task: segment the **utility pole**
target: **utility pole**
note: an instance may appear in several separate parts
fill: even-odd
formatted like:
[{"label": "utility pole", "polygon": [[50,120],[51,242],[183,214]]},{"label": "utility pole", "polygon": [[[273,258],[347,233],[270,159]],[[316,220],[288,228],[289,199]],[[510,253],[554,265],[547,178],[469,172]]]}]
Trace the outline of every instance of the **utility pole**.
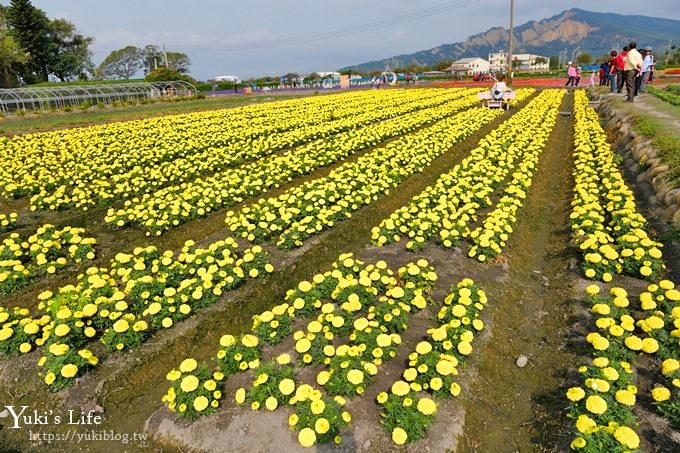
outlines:
[{"label": "utility pole", "polygon": [[165,65],[167,69],[171,69],[169,68],[167,52],[164,44],[163,46],[163,50],[165,62]]},{"label": "utility pole", "polygon": [[513,53],[513,39],[514,17],[514,0],[511,0],[510,13],[510,18],[509,41],[508,58],[507,62],[508,66],[508,79],[509,85],[512,85],[513,65],[512,59]]}]

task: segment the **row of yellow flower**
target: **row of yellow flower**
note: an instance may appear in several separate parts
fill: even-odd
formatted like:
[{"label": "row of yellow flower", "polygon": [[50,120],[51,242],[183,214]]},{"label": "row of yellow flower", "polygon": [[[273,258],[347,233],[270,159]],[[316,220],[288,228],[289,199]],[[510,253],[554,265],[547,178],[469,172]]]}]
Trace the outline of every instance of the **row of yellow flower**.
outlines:
[{"label": "row of yellow flower", "polygon": [[[630,304],[626,290],[619,287],[612,288],[608,295],[600,295],[600,287],[594,284],[586,288],[597,330],[585,338],[592,345],[595,357],[592,363],[578,369],[583,377],[583,385],[568,389],[567,397],[571,402],[569,416],[574,419],[577,436],[571,443],[571,449],[594,452],[612,452],[637,451],[641,441],[632,427],[638,425],[632,408],[636,401],[637,388],[632,379],[633,372],[630,362],[639,352],[663,357],[662,375],[674,380],[679,366],[677,360],[679,329],[675,326],[669,327],[668,318],[673,319],[673,305],[680,301],[680,294],[669,280],[650,285],[649,290],[640,296],[642,310],[655,310],[653,314],[636,322],[628,308]],[[610,281],[614,273],[625,271],[642,278],[655,278],[664,267],[660,246],[649,239],[644,229],[645,219],[636,212],[633,194],[622,179],[593,109],[587,108],[587,98],[579,90],[575,95],[575,134],[576,184],[572,218],[573,236],[584,252],[584,267],[587,277]],[[659,409],[673,421],[673,413],[678,414],[678,388],[675,389],[675,399],[671,400],[671,391],[664,387],[656,387],[650,391]],[[625,262],[632,256],[641,263],[633,264]],[[639,249],[631,250],[631,243],[638,243]],[[624,247],[619,257],[616,246]],[[643,332],[636,334],[636,326]],[[680,380],[675,380],[676,388]]]},{"label": "row of yellow flower", "polygon": [[377,397],[377,402],[383,406],[382,416],[384,426],[390,432],[393,443],[400,445],[417,440],[425,436],[429,427],[433,421],[437,410],[436,403],[430,397],[421,397],[419,393],[426,391],[435,396],[447,397],[460,395],[461,387],[454,379],[458,374],[458,366],[464,364],[468,355],[472,352],[472,344],[476,333],[482,330],[484,325],[479,316],[487,301],[485,292],[474,284],[473,280],[465,278],[452,288],[437,316],[438,326],[427,331],[429,338],[418,343],[409,357],[408,368],[403,372],[402,379],[394,382],[389,392],[383,391]]},{"label": "row of yellow flower", "polygon": [[598,116],[594,109],[588,107],[587,96],[582,90],[577,90],[574,99],[575,129],[575,166],[573,174],[576,181],[572,205],[571,224],[574,239],[585,257],[582,266],[586,276],[607,282],[611,281],[614,274],[621,273],[655,281],[665,267],[662,259],[661,244],[649,238],[645,229],[646,219],[637,211],[633,192],[626,184],[617,166],[616,158],[598,121]]},{"label": "row of yellow flower", "polygon": [[[435,185],[416,196],[406,205],[398,209],[371,231],[373,245],[381,246],[399,241],[404,237],[408,238],[406,248],[410,250],[421,250],[431,237],[435,236],[443,247],[454,247],[469,233],[468,225],[476,220],[475,213],[479,208],[491,206],[490,195],[498,188],[516,165],[528,141],[532,141],[536,132],[541,128],[547,114],[560,104],[551,91],[544,91],[524,108],[482,139],[472,153],[449,172],[441,176]],[[518,99],[525,98],[534,92],[530,90],[518,90]]]},{"label": "row of yellow flower", "polygon": [[13,351],[28,352],[35,346],[43,346],[43,354],[38,365],[44,368],[45,382],[54,390],[64,387],[88,368],[97,364],[98,360],[85,346],[98,338],[108,349],[113,351],[138,346],[157,330],[171,327],[197,310],[215,302],[223,292],[235,288],[247,278],[256,278],[274,269],[266,260],[266,254],[257,246],[246,250],[241,254],[237,253],[237,244],[231,238],[215,242],[204,248],[197,247],[193,241],[188,241],[176,257],[172,251],[161,252],[153,246],[135,248],[131,254],[119,253],[111,262],[110,269],[92,267],[78,277],[77,284],[61,287],[56,295],[49,291],[41,293],[37,312],[31,314],[16,309],[0,332],[0,351]]},{"label": "row of yellow flower", "polygon": [[243,150],[242,158],[251,158],[250,148],[261,151],[266,145],[278,148],[291,146],[299,142],[298,135],[304,134],[305,124],[311,122],[318,126],[327,122],[339,112],[351,115],[353,108],[367,103],[374,105],[373,97],[388,98],[389,96],[361,92],[328,97],[308,98],[229,109],[194,113],[57,131],[0,138],[0,155],[4,161],[0,172],[0,184],[6,196],[20,196],[44,191],[49,194],[56,190],[62,193],[65,187],[70,185],[84,189],[113,176],[123,174],[137,167],[150,168],[163,163],[197,154],[208,157],[216,154],[229,155],[235,149]]},{"label": "row of yellow flower", "polygon": [[[164,231],[195,218],[204,216],[217,209],[240,202],[247,198],[259,195],[288,182],[301,175],[307,174],[322,166],[326,166],[385,140],[416,129],[424,125],[451,115],[456,111],[468,108],[476,103],[476,98],[466,91],[466,96],[459,99],[458,92],[444,92],[429,101],[423,101],[422,108],[408,115],[379,122],[362,128],[341,133],[237,168],[224,171],[207,178],[199,178],[193,181],[163,189],[126,202],[122,209],[109,209],[104,221],[118,228],[133,223],[138,224],[148,230],[148,234],[160,235]],[[426,107],[431,102],[438,104],[433,107]],[[441,100],[450,100],[441,106]]]},{"label": "row of yellow flower", "polygon": [[12,212],[9,214],[4,214],[0,213],[0,234],[15,229],[18,216],[17,212]]},{"label": "row of yellow flower", "polygon": [[656,354],[660,363],[659,369],[660,373],[659,377],[665,381],[665,385],[659,385],[651,390],[652,397],[656,403],[657,410],[668,419],[674,429],[680,430],[680,292],[674,283],[668,280],[663,280],[656,284],[650,284],[645,292],[640,294],[640,309],[645,313],[652,313],[645,318],[638,321],[636,325],[659,344],[659,349]]},{"label": "row of yellow flower", "polygon": [[[342,442],[338,432],[351,420],[351,415],[343,409],[345,397],[363,394],[384,361],[392,359],[401,340],[399,333],[408,328],[408,314],[427,305],[427,293],[437,277],[424,259],[398,269],[398,279],[384,262],[366,265],[349,254],[341,255],[331,271],[315,275],[311,281],[303,281],[287,292],[285,302],[255,316],[251,333],[239,336],[225,335],[220,339],[216,368],[211,371],[207,363],[198,364],[194,359],[186,359],[166,377],[173,383],[163,400],[172,412],[190,419],[213,412],[222,397],[220,381],[236,373],[253,370],[255,380],[249,389],[239,387],[234,396],[238,405],[250,403],[251,408],[274,410],[282,406],[295,406],[295,412],[288,418],[291,428],[297,430],[299,443],[306,447],[331,441]],[[275,359],[262,362],[263,343],[277,345],[292,335],[295,353],[280,353]],[[316,364],[324,366],[316,376],[316,383],[324,392],[300,380],[299,373],[302,367]]]},{"label": "row of yellow flower", "polygon": [[549,90],[546,105],[546,109],[541,126],[528,134],[524,130],[523,139],[518,140],[515,145],[520,147],[522,152],[521,159],[511,173],[512,179],[507,185],[499,201],[493,211],[488,214],[480,226],[471,232],[469,236],[474,244],[469,250],[468,255],[477,259],[482,262],[491,257],[499,255],[513,229],[516,219],[517,210],[522,207],[538,164],[539,158],[550,136],[556,122],[558,109],[564,95],[564,90]]},{"label": "row of yellow flower", "polygon": [[[151,165],[139,164],[122,173],[88,181],[83,184],[74,184],[69,181],[56,188],[43,189],[31,198],[31,206],[38,209],[61,209],[74,206],[78,208],[111,203],[154,192],[166,186],[177,186],[199,177],[205,177],[246,162],[268,156],[281,150],[331,136],[341,132],[355,129],[421,109],[425,106],[434,106],[463,96],[471,90],[446,90],[444,97],[441,91],[434,90],[426,92],[399,90],[388,97],[383,95],[352,97],[353,103],[340,103],[333,97],[325,108],[334,107],[334,117],[320,123],[317,109],[310,109],[298,112],[296,119],[271,117],[271,121],[278,127],[275,133],[259,136],[255,139],[220,147],[212,146],[201,151],[181,154],[170,160]],[[308,122],[298,124],[300,117],[304,117]]]},{"label": "row of yellow flower", "polygon": [[54,225],[46,224],[37,229],[36,233],[24,239],[16,231],[5,238],[0,246],[0,294],[13,292],[23,287],[36,277],[54,273],[73,262],[78,263],[85,259],[92,260],[95,256],[95,249],[96,239],[89,237],[82,237],[86,229],[67,226],[62,229],[57,229]]},{"label": "row of yellow flower", "polygon": [[349,218],[353,212],[385,195],[410,176],[425,169],[434,159],[448,151],[453,145],[491,121],[500,114],[498,110],[473,108],[408,135],[404,135],[382,147],[378,148],[356,160],[345,164],[331,172],[328,176],[316,179],[293,188],[274,198],[265,199],[243,209],[238,213],[231,211],[227,213],[225,221],[230,231],[236,235],[257,243],[278,235],[277,245],[284,249],[299,247],[309,237],[331,227],[334,223]]}]

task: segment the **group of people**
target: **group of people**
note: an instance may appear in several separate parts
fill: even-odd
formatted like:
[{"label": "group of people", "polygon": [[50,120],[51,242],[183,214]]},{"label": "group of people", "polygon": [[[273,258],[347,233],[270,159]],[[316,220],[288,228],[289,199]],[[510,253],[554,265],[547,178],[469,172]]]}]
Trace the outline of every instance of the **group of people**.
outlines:
[{"label": "group of people", "polygon": [[613,50],[610,54],[608,76],[610,88],[610,95],[621,93],[624,85],[626,86],[626,100],[633,103],[634,97],[641,93],[645,93],[647,83],[652,80],[655,63],[651,47],[647,47],[641,52],[637,50],[637,43],[634,40],[619,53]]},{"label": "group of people", "polygon": [[[612,50],[609,59],[600,65],[599,74],[599,85],[610,85],[610,95],[621,94],[624,86],[626,87],[626,102],[633,102],[635,97],[641,93],[645,93],[647,83],[652,80],[655,62],[651,47],[646,47],[643,51],[638,51],[636,42],[632,41],[619,52]],[[568,78],[565,86],[578,86],[580,79],[580,68],[570,61],[567,74]],[[591,86],[595,84],[595,71],[592,72],[590,82]]]}]

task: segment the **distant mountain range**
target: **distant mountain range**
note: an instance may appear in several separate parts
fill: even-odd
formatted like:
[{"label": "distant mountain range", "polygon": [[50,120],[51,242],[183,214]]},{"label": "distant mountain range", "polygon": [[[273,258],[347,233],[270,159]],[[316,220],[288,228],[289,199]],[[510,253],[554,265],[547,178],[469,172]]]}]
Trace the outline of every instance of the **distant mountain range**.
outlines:
[{"label": "distant mountain range", "polygon": [[[639,47],[652,46],[657,56],[661,55],[671,40],[675,43],[680,43],[680,21],[639,15],[625,15],[610,13],[597,13],[574,8],[549,18],[537,21],[532,21],[514,28],[514,53],[530,53],[548,57],[561,55],[565,60],[571,60],[584,51],[596,58],[614,49],[619,50],[631,40],[636,40]],[[445,44],[430,49],[359,64],[355,69],[364,72],[402,67],[414,64],[430,66],[442,60],[455,60],[460,58],[477,56],[487,59],[489,53],[500,50],[507,51],[508,45],[508,29],[501,27],[494,27],[485,32],[471,36],[464,42]],[[354,69],[354,65],[347,67]]]}]

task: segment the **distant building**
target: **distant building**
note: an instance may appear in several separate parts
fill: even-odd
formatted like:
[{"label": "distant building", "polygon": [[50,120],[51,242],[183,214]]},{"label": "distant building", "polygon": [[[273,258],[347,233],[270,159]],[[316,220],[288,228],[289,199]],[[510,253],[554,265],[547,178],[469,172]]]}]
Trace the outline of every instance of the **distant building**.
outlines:
[{"label": "distant building", "polygon": [[[513,54],[513,62],[518,62],[513,64],[513,69],[520,71],[537,72],[549,70],[549,58],[543,56],[525,53],[520,54]],[[490,69],[493,71],[506,71],[508,64],[507,60],[508,56],[507,52],[498,51],[494,53],[489,53],[489,59]]]},{"label": "distant building", "polygon": [[443,70],[455,76],[471,76],[475,74],[479,74],[488,73],[490,70],[489,62],[479,57],[474,57],[470,58],[463,58],[453,62],[451,66]]}]

